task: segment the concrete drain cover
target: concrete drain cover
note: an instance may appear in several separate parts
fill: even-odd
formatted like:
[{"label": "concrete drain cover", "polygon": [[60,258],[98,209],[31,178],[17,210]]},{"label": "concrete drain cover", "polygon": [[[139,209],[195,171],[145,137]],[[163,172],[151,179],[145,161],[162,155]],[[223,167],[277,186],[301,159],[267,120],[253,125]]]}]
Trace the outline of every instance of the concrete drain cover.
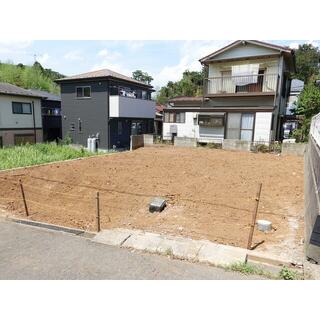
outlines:
[{"label": "concrete drain cover", "polygon": [[154,212],[161,212],[164,208],[166,205],[166,200],[162,198],[156,197],[157,198],[153,198],[149,204],[149,212],[153,213]]}]

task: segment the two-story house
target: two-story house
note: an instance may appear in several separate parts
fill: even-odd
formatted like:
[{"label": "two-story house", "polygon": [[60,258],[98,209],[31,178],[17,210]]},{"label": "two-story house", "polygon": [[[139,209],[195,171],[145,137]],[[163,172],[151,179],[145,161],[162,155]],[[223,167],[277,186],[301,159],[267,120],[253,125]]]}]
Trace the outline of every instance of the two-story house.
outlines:
[{"label": "two-story house", "polygon": [[43,141],[49,142],[53,141],[57,141],[62,138],[62,132],[61,109],[61,99],[60,95],[54,94],[46,91],[35,89],[29,89],[32,93],[41,96],[42,125],[43,127]]},{"label": "two-story house", "polygon": [[149,133],[153,133],[155,108],[155,102],[151,100],[151,93],[154,91],[152,86],[104,68],[103,70],[95,71],[55,80],[61,87],[62,131],[63,137],[70,136],[74,144],[86,145],[88,136],[99,136],[99,147],[103,149],[125,148],[129,148],[130,144],[130,135]]},{"label": "two-story house", "polygon": [[205,77],[203,85],[203,97],[177,97],[170,100],[165,112],[163,128],[163,140],[169,140],[174,136],[196,138],[198,142],[212,143],[220,143],[225,139],[232,139],[268,143],[282,138],[282,125],[285,114],[290,85],[290,73],[295,70],[295,64],[294,51],[289,48],[253,40],[238,40],[225,47],[202,58],[200,62],[205,68]]},{"label": "two-story house", "polygon": [[8,83],[0,83],[0,147],[4,146],[17,145],[28,143],[42,142],[43,138],[41,110],[41,96],[30,91]]}]

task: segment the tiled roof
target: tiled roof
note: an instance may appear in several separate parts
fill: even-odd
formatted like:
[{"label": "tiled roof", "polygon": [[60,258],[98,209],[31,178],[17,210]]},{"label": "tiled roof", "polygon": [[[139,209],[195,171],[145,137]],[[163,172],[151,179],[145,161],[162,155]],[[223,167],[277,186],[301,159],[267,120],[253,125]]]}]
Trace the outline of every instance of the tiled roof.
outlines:
[{"label": "tiled roof", "polygon": [[61,96],[59,95],[54,94],[46,91],[35,89],[31,89],[27,90],[30,91],[32,93],[42,97],[48,100],[57,101],[61,101]]},{"label": "tiled roof", "polygon": [[286,46],[282,46],[264,42],[256,40],[237,40],[222,48],[204,57],[199,60],[202,63],[206,61],[206,60],[211,58],[243,42],[250,43],[256,45],[270,48],[290,53],[293,50]]},{"label": "tiled roof", "polygon": [[32,92],[23,88],[7,83],[0,83],[0,94],[14,95],[21,96],[28,96],[37,98],[41,98],[42,97],[38,94]]},{"label": "tiled roof", "polygon": [[147,85],[146,83],[136,80],[132,78],[113,71],[108,69],[101,69],[103,70],[99,70],[85,73],[71,76],[55,80],[57,81],[55,82],[60,82],[74,80],[86,79],[103,78],[113,78],[123,80],[134,83],[150,87],[152,87],[151,85]]},{"label": "tiled roof", "polygon": [[202,101],[203,97],[201,96],[177,96],[179,97],[175,97],[171,99],[169,99],[169,102],[177,102],[182,101],[182,102],[186,101],[184,102],[195,101]]}]

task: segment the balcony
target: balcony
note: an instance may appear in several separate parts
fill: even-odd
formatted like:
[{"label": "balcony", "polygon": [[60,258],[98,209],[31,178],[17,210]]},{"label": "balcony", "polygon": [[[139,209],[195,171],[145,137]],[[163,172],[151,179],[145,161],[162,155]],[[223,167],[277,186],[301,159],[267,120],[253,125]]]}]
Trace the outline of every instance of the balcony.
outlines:
[{"label": "balcony", "polygon": [[277,90],[279,74],[250,74],[252,75],[230,76],[216,77],[206,78],[204,81],[204,97],[213,97],[217,96],[221,97],[226,96],[243,96],[266,95],[275,95]]},{"label": "balcony", "polygon": [[155,105],[155,101],[151,100],[137,99],[135,98],[125,97],[117,95],[112,95],[109,99],[109,110],[111,118],[146,118],[153,119],[155,116],[155,111],[156,107]]}]

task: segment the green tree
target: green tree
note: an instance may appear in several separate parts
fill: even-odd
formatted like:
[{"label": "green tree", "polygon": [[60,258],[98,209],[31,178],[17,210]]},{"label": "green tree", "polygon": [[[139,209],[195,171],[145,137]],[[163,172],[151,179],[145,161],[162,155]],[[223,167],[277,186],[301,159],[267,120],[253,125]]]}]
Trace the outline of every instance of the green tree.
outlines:
[{"label": "green tree", "polygon": [[58,85],[54,81],[55,79],[60,78],[65,76],[50,69],[44,69],[40,63],[36,62],[31,66],[21,64],[15,65],[12,63],[9,62],[5,63],[0,63],[0,82],[5,82],[9,83],[28,89],[37,89],[44,90],[55,93],[59,93],[59,89]]},{"label": "green tree", "polygon": [[319,75],[320,52],[319,48],[315,47],[311,44],[301,44],[295,52],[296,60],[296,67],[297,71],[294,77],[304,81],[306,83],[315,76]]},{"label": "green tree", "polygon": [[320,112],[320,88],[313,83],[315,82],[309,82],[304,88],[304,89],[300,95],[296,104],[296,108],[293,110],[295,114],[303,116],[303,119],[301,127],[293,132],[293,136],[295,137],[298,142],[303,141],[307,141],[309,133],[311,120],[313,116]]},{"label": "green tree", "polygon": [[169,81],[166,86],[161,87],[157,95],[157,103],[162,104],[166,104],[168,101],[170,99],[177,96],[198,96],[202,95],[202,90],[203,78],[205,70],[204,69],[201,71],[191,71],[187,70],[182,73],[182,79],[176,82]]},{"label": "green tree", "polygon": [[150,85],[153,80],[154,80],[152,76],[151,76],[146,72],[141,71],[143,70],[137,70],[132,73],[132,78],[139,81],[143,82],[149,85]]}]

